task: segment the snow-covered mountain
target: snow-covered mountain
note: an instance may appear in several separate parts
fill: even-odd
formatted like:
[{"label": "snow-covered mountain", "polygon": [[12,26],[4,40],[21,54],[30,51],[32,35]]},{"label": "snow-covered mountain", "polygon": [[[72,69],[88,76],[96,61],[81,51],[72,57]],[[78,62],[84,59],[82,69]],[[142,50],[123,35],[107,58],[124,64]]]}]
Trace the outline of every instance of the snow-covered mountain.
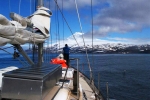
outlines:
[{"label": "snow-covered mountain", "polygon": [[[150,53],[150,45],[147,44],[141,45],[125,44],[117,43],[119,44],[111,44],[108,43],[108,44],[95,45],[94,44],[92,49],[92,45],[86,45],[86,47],[82,46],[79,47],[75,45],[71,47],[71,53],[84,53],[86,50],[87,48],[88,53],[124,53],[122,54],[129,53]],[[44,49],[52,52],[54,53],[57,52],[62,52],[62,48],[58,48],[60,47],[56,44],[54,46],[47,48]]]}]

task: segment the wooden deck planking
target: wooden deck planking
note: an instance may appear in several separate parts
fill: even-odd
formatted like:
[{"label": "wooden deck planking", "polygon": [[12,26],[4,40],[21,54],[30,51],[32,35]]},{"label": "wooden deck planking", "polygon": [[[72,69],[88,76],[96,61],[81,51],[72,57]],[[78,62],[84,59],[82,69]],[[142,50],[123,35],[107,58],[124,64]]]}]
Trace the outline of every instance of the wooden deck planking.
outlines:
[{"label": "wooden deck planking", "polygon": [[52,100],[52,99],[58,91],[60,87],[61,86],[54,86],[52,89],[46,96],[43,100]]},{"label": "wooden deck planking", "polygon": [[91,98],[94,96],[94,92],[93,91],[87,83],[82,77],[79,77],[79,83],[80,83],[82,88],[86,95],[87,99],[88,100],[95,100],[95,98]]}]

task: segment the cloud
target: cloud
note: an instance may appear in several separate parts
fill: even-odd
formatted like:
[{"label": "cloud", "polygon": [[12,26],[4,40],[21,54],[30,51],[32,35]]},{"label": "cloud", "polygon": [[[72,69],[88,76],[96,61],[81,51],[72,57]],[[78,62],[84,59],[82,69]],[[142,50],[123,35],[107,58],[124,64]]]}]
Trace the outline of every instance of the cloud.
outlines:
[{"label": "cloud", "polygon": [[[141,38],[122,38],[118,37],[112,38],[113,37],[101,38],[101,39],[97,37],[98,38],[94,38],[93,43],[93,45],[98,45],[110,43],[111,44],[115,44],[119,43],[126,44],[150,44],[150,39],[148,38],[143,38],[145,39]],[[75,34],[74,32],[74,37],[72,36],[72,35],[65,40],[64,39],[64,44],[63,41],[60,41],[60,47],[62,47],[66,44],[68,44],[70,46],[75,46],[73,47],[77,46],[78,48],[78,46],[75,40],[74,39],[74,38],[75,37],[79,45],[80,46],[84,46],[82,35],[86,35],[85,34],[78,32],[76,32]],[[85,45],[92,45],[92,39],[90,38],[84,37]],[[55,42],[53,45],[56,44]]]},{"label": "cloud", "polygon": [[[63,9],[68,10],[75,9],[75,0],[56,0],[58,5],[59,5],[60,8],[62,8],[62,3],[63,5]],[[91,4],[91,0],[76,0],[77,4],[79,8],[87,7],[88,5],[88,8]],[[92,2],[93,6],[98,5],[100,2],[101,4],[100,0],[92,0]],[[51,4],[50,4],[52,9],[54,9],[55,4],[54,0],[51,0]],[[50,3],[46,3],[47,5]],[[49,2],[48,0],[47,2]],[[104,0],[102,0],[102,1],[103,1]]]},{"label": "cloud", "polygon": [[109,32],[113,32],[124,33],[134,31],[139,31],[146,27],[149,27],[150,25],[150,12],[149,14],[150,5],[146,2],[149,2],[149,0],[107,0],[105,1],[109,3],[109,7],[105,8],[101,10],[99,10],[99,13],[95,16],[94,17],[94,25],[95,25],[100,28],[98,29],[97,30],[95,34],[96,34],[100,36],[104,36],[108,34]]},{"label": "cloud", "polygon": [[115,43],[129,44],[140,44],[138,45],[143,44],[150,44],[150,39],[148,38],[126,38],[114,37],[116,38],[107,37],[106,39],[109,41],[111,41]]},{"label": "cloud", "polygon": [[[149,14],[150,5],[148,4],[149,0],[93,0],[93,5],[94,25],[94,29],[93,33],[94,37],[94,44],[115,43],[140,43],[144,44],[145,43],[149,43],[149,40],[147,39],[142,40],[142,38],[121,38],[115,37],[117,38],[111,38],[107,37],[107,35],[113,32],[118,33],[126,33],[134,31],[139,31],[139,32],[145,28],[150,27],[150,12]],[[80,11],[86,7],[89,7],[90,9],[91,1],[92,0],[77,0],[78,6]],[[64,9],[66,10],[70,10],[75,9],[75,7],[74,0],[64,0]],[[81,21],[84,20],[85,23],[86,21],[86,25],[91,23],[91,19],[90,10],[89,12],[85,11],[84,13],[84,10],[81,14],[81,15],[85,14],[85,16],[82,16]],[[86,44],[91,44],[91,36],[92,36],[90,31],[87,32],[86,33],[85,30],[82,30],[85,32],[84,37],[85,37]],[[83,41],[81,36],[78,31],[77,33],[75,33],[77,41],[79,41],[80,44],[83,44]],[[76,43],[71,35],[70,37],[65,40],[66,42],[64,43],[74,44],[72,43],[76,44]],[[62,0],[57,0],[60,7],[61,9],[62,1]],[[87,27],[82,26],[84,27],[82,28],[87,30],[90,28],[89,27],[88,25],[88,29],[86,29]],[[105,39],[100,39],[101,37],[105,37]],[[84,18],[88,15],[88,19]],[[141,34],[144,34],[144,32],[142,33],[141,31]]]}]

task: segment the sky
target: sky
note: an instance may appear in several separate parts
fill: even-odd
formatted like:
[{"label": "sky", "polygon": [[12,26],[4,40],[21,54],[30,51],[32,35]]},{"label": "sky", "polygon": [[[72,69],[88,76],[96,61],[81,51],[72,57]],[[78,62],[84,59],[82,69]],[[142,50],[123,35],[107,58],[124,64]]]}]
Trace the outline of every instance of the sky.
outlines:
[{"label": "sky", "polygon": [[[49,42],[56,44],[56,43],[62,46],[63,45],[67,43],[71,46],[76,44],[83,45],[83,37],[86,44],[92,45],[92,40],[94,45],[104,44],[109,43],[114,43],[135,44],[150,44],[150,17],[149,8],[150,10],[149,0],[92,0],[92,14],[91,11],[91,0],[76,0],[81,23],[82,30],[81,30],[76,9],[75,0],[57,0],[59,7],[63,13],[64,18],[63,20],[62,15],[56,6],[54,0],[44,0],[44,6],[50,8],[53,14],[51,17],[51,34],[50,32],[51,37],[49,38]],[[35,5],[33,2],[36,0],[0,0],[0,13],[4,15],[9,19],[9,12],[14,12],[18,13],[23,16],[26,17],[33,13],[35,9]],[[92,38],[92,32],[93,34],[93,41]],[[70,28],[71,29],[71,33],[69,29]],[[66,25],[65,19],[67,23]],[[92,27],[92,23],[93,21],[93,25]],[[70,26],[68,27],[67,24]]]}]

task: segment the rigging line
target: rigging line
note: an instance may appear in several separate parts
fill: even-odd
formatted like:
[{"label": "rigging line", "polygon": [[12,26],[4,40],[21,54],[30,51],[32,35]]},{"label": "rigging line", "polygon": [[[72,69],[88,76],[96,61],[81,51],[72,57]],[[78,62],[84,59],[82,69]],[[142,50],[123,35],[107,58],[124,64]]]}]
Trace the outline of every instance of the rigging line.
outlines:
[{"label": "rigging line", "polygon": [[31,10],[32,7],[31,0],[30,1],[30,16],[32,11]]},{"label": "rigging line", "polygon": [[[31,4],[31,0],[30,1],[30,16],[31,14],[32,10],[31,12],[32,5]],[[31,43],[29,43],[29,50],[31,50]],[[32,30],[33,32],[33,29]]]},{"label": "rigging line", "polygon": [[[51,27],[49,32],[50,36],[48,39],[48,54],[50,54],[50,40],[51,42],[50,37],[52,37],[51,31]],[[49,10],[51,8],[50,1],[50,0],[49,1]],[[50,56],[48,56],[48,61],[50,61]],[[50,28],[51,26],[51,21],[50,23]]]},{"label": "rigging line", "polygon": [[50,1],[50,0],[49,1],[49,10],[51,8]]},{"label": "rigging line", "polygon": [[1,48],[2,49],[7,49],[15,46],[9,46],[11,47]]},{"label": "rigging line", "polygon": [[19,2],[19,15],[20,13],[20,12],[21,0]]},{"label": "rigging line", "polygon": [[28,64],[24,57],[23,56],[22,61],[24,62],[25,66],[29,66],[29,62]]},{"label": "rigging line", "polygon": [[[20,16],[20,12],[21,0],[19,2],[19,14]],[[21,20],[20,22],[18,18],[18,23],[19,21],[22,26],[22,24]],[[17,27],[18,29],[18,24]]]},{"label": "rigging line", "polygon": [[[93,51],[94,51],[93,46],[93,40],[94,36],[93,29],[93,0],[91,0],[91,17],[92,23],[91,21],[92,27],[92,51]],[[92,64],[94,67],[95,62],[94,64],[94,57],[93,52],[92,53]],[[92,83],[94,84],[94,77],[91,78],[93,78],[92,81],[93,79]],[[94,92],[96,91],[95,87],[93,88]],[[95,92],[95,94],[96,94],[96,93]]]},{"label": "rigging line", "polygon": [[[92,0],[91,0],[91,19],[92,21],[91,24],[92,24],[92,51],[94,51],[94,49],[93,49],[94,47],[93,46],[94,44],[93,44],[94,33],[93,33],[93,3]],[[92,52],[92,65],[94,66],[94,56]],[[93,78],[95,78],[93,77]],[[94,79],[93,79],[94,80]],[[94,82],[94,81],[93,81]]]},{"label": "rigging line", "polygon": [[[49,53],[53,52],[52,51],[52,41],[53,43],[52,38],[52,34],[51,36],[51,47],[49,49]],[[53,58],[53,55],[52,56]],[[50,60],[50,57],[49,58]]]},{"label": "rigging line", "polygon": [[57,31],[58,35],[58,40],[59,48],[60,50],[60,39],[59,28],[59,24],[58,11],[58,7],[57,10],[57,23],[58,27]]},{"label": "rigging line", "polygon": [[10,0],[9,1],[9,11],[11,12]]},{"label": "rigging line", "polygon": [[43,41],[43,56],[44,54],[43,58],[44,60],[43,61],[44,63],[47,62],[47,58],[46,60],[47,56],[46,58],[47,54],[46,48],[47,46],[47,39],[44,43]]},{"label": "rigging line", "polygon": [[44,60],[43,61],[44,63],[47,62],[46,55],[47,55],[46,48],[47,42],[46,40],[43,44],[43,53],[44,57],[43,55]]},{"label": "rigging line", "polygon": [[[57,44],[57,24],[56,15],[57,17],[56,8],[57,8],[55,4],[55,34],[54,32],[56,44]],[[56,48],[56,50],[57,50],[57,49]]]},{"label": "rigging line", "polygon": [[84,39],[82,27],[80,19],[80,14],[79,16],[78,8],[76,0],[75,1],[76,9],[77,13],[80,26],[81,34],[82,32],[82,37],[85,49],[86,53],[86,57],[88,62],[88,64],[90,71],[90,82],[92,79],[92,69],[91,68],[89,59],[86,46],[85,44],[85,40]]},{"label": "rigging line", "polygon": [[57,0],[54,0],[54,1],[58,8],[60,12],[64,19],[64,20],[66,23],[71,33],[77,44],[79,47],[79,42],[78,44],[77,40],[74,35],[66,19],[64,16],[64,15],[61,10],[59,6],[56,1]]},{"label": "rigging line", "polygon": [[[49,48],[49,54],[51,49],[52,52],[52,42],[53,42],[52,38],[53,40],[52,29],[50,28],[50,32],[51,36],[50,34],[51,40],[51,48]],[[50,22],[50,26],[52,25]],[[50,60],[50,57],[49,58]]]},{"label": "rigging line", "polygon": [[49,41],[50,41],[48,37],[48,39],[47,42],[48,40],[47,45],[47,62],[49,62],[49,43],[50,45]]},{"label": "rigging line", "polygon": [[[59,24],[58,11],[58,6],[57,9],[57,13],[56,11],[57,15],[56,18],[57,16],[57,30],[58,42],[58,49],[60,49],[60,39],[59,28]],[[56,1],[57,1],[58,0],[56,0]]]},{"label": "rigging line", "polygon": [[32,1],[34,2],[34,7],[33,11],[37,10],[38,6],[37,8],[38,2],[37,0]]},{"label": "rigging line", "polygon": [[[53,43],[53,37],[55,36],[51,35],[51,46],[50,46],[49,51],[50,53],[52,53],[52,59],[55,56],[53,55],[53,50],[52,50],[54,48],[52,43]],[[51,60],[51,57],[50,57]],[[50,30],[51,31],[51,30]],[[52,32],[51,33],[52,33]]]},{"label": "rigging line", "polygon": [[49,54],[48,49],[49,43],[49,39],[47,39],[47,43],[46,52],[47,55],[46,56],[47,63],[49,60],[48,56]]},{"label": "rigging line", "polygon": [[[62,16],[62,20],[63,24],[62,22],[63,26],[63,46],[64,44],[64,20]],[[64,0],[62,0],[62,13],[64,13],[63,7],[64,3],[63,5]]]},{"label": "rigging line", "polygon": [[[9,52],[2,48],[0,48],[0,50],[2,50],[7,53],[11,55],[13,55],[13,54]],[[18,58],[16,59],[18,59],[21,64],[22,62],[22,65],[26,65]]]},{"label": "rigging line", "polygon": [[[55,4],[55,11],[56,11],[55,16],[55,20],[56,30],[56,34],[55,32],[56,36],[56,46],[57,44],[57,8]],[[57,46],[56,48],[56,53],[57,51]]]},{"label": "rigging line", "polygon": [[[44,51],[45,45],[45,40],[43,43],[43,48],[42,52],[43,56],[45,53],[45,49]],[[43,57],[42,62],[45,62],[45,56],[44,56]]]}]

